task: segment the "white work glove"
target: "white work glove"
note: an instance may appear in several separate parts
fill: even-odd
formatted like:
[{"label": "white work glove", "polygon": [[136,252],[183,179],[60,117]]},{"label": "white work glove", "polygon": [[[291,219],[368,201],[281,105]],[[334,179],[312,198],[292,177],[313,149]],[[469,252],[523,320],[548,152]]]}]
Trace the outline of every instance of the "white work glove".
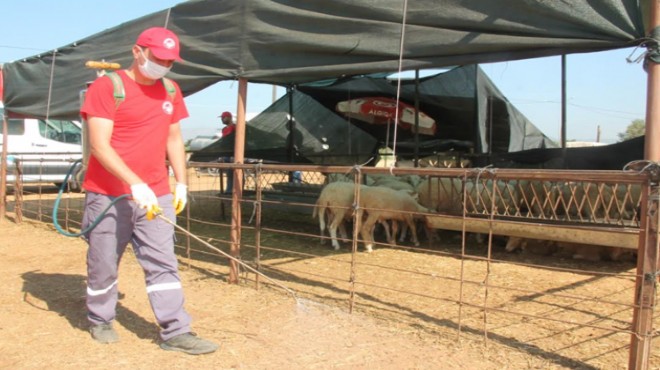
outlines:
[{"label": "white work glove", "polygon": [[143,183],[139,183],[130,186],[133,200],[136,202],[139,208],[145,209],[149,212],[154,212],[159,209],[158,202],[157,198],[155,194],[147,184]]},{"label": "white work glove", "polygon": [[173,203],[175,210],[175,214],[182,212],[186,205],[187,201],[187,185],[181,183],[177,183],[175,189]]}]

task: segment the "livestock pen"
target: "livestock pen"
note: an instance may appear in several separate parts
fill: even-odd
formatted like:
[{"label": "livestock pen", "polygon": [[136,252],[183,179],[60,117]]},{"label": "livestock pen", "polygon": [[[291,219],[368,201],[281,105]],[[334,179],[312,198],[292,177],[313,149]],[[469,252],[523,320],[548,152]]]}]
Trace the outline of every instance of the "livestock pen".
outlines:
[{"label": "livestock pen", "polygon": [[[650,318],[653,328],[659,324],[655,307],[656,293],[641,300],[640,279],[656,283],[656,275],[639,275],[633,259],[604,260],[574,259],[572,254],[558,253],[506,252],[501,238],[507,235],[560,242],[580,242],[635,250],[647,218],[640,215],[640,202],[650,198],[641,191],[655,177],[654,171],[542,171],[491,169],[433,169],[342,167],[289,165],[190,163],[189,177],[190,203],[177,223],[214,246],[232,254],[310,300],[366,314],[390,324],[399,330],[441,340],[454,340],[470,347],[480,343],[495,356],[504,356],[512,368],[625,368],[631,355],[631,337],[653,341],[658,331],[641,332],[636,328],[644,317]],[[356,229],[337,252],[331,248],[327,237],[320,237],[318,221],[312,218],[314,202],[324,184],[334,176],[365,185],[379,176],[418,176],[420,183],[426,179],[431,194],[440,192],[439,179],[449,179],[450,188],[442,188],[456,200],[450,208],[438,207],[418,216],[433,230],[418,248],[407,241],[391,244],[378,237],[373,253],[365,253]],[[195,267],[202,262],[210,275],[226,275],[227,280],[262,288],[278,288],[237,265],[184,234],[178,234],[176,245],[185,265]],[[29,218],[50,222],[55,188],[15,187],[8,200],[9,210]],[[80,226],[83,194],[66,191],[60,206],[60,223],[73,230]],[[243,187],[235,196],[220,194],[221,172],[208,170],[234,168]],[[660,367],[658,351],[649,354],[649,367]],[[637,263],[654,264],[642,254]],[[472,235],[485,234],[485,242]]]}]

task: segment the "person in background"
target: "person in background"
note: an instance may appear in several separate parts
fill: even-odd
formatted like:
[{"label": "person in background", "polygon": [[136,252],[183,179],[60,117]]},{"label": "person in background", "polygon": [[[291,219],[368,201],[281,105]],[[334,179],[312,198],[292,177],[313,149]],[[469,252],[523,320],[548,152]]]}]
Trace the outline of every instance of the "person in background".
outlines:
[{"label": "person in background", "polygon": [[[176,215],[184,209],[187,199],[185,151],[179,121],[189,116],[181,91],[175,82],[163,78],[179,58],[179,38],[166,28],[154,27],[143,31],[131,49],[133,62],[129,69],[116,71],[116,75],[100,77],[90,85],[80,113],[88,124],[91,156],[83,187],[86,191],[82,229],[86,228],[98,219],[98,224],[85,235],[89,246],[87,254],[87,306],[91,337],[101,343],[112,343],[120,340],[114,326],[118,296],[118,266],[128,243],[132,244],[135,255],[145,273],[146,289],[155,318],[160,328],[161,349],[193,354],[204,354],[216,351],[219,345],[197,337],[191,330],[191,318],[184,308],[184,296],[174,248],[174,226],[153,214],[159,214],[174,222]],[[170,162],[177,183],[173,196],[171,192],[166,161]],[[116,84],[121,84],[125,93],[124,99],[118,102],[113,94]],[[131,196],[116,200],[123,195]]]},{"label": "person in background", "polygon": [[[235,132],[236,126],[233,121],[233,116],[231,112],[225,111],[219,116],[223,124],[226,125],[222,129],[222,138],[226,137]],[[230,170],[226,172],[227,178],[225,190],[223,192],[221,188],[221,193],[226,194],[231,194],[233,190],[234,174],[234,170]],[[229,163],[233,162],[233,157],[222,157],[221,161],[225,163]]]}]

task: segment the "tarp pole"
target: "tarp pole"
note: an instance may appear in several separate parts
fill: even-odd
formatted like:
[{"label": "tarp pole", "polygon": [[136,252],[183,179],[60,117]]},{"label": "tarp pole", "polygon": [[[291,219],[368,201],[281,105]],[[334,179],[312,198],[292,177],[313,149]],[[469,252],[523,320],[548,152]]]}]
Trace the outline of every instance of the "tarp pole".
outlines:
[{"label": "tarp pole", "polygon": [[[653,318],[657,288],[658,274],[660,268],[658,258],[659,198],[658,175],[643,185],[641,208],[641,223],[636,274],[636,282],[631,341],[629,360],[629,369],[648,369],[651,356],[653,332]],[[644,156],[646,160],[657,163],[660,159],[660,148],[658,144],[660,140],[660,66],[647,56],[647,101],[645,139],[645,151]],[[655,34],[651,32],[660,26],[660,0],[653,0],[650,6],[649,34]],[[650,51],[656,52],[657,43],[651,43]]]},{"label": "tarp pole", "polygon": [[287,143],[287,154],[288,162],[293,164],[294,160],[294,127],[293,104],[293,88],[289,85],[288,90],[289,115],[287,125],[289,132]]},{"label": "tarp pole", "polygon": [[[287,142],[287,152],[288,162],[292,164],[295,162],[295,144],[296,124],[294,115],[293,98],[293,87],[289,85],[288,89],[289,119],[287,125],[289,132]],[[290,183],[294,182],[294,174],[292,170],[288,174],[288,180]]]},{"label": "tarp pole", "polygon": [[[7,185],[6,180],[7,168],[7,142],[8,138],[7,136],[8,130],[7,126],[6,115],[3,110],[2,119],[2,133],[3,135],[2,152],[0,155],[0,223],[3,222],[6,214],[6,189]],[[0,65],[0,101],[3,101],[3,80],[2,65]]]},{"label": "tarp pole", "polygon": [[562,168],[567,169],[566,163],[567,149],[566,151],[567,131],[566,123],[567,113],[567,103],[566,98],[567,94],[566,81],[566,55],[562,53],[561,58],[561,99],[560,138],[560,146],[562,149]]},{"label": "tarp pole", "polygon": [[[232,198],[232,212],[230,237],[231,239],[230,253],[232,257],[239,258],[240,254],[241,228],[241,203],[243,184],[243,170],[237,168],[233,170],[234,182]],[[246,109],[247,89],[248,81],[244,78],[239,78],[237,106],[237,120],[235,133],[234,152],[234,163],[239,164],[244,164],[245,133],[246,131]],[[239,276],[238,263],[230,258],[230,268],[229,283],[236,284]]]},{"label": "tarp pole", "polygon": [[567,113],[566,104],[567,104],[566,99],[567,92],[566,87],[566,55],[562,53],[561,58],[561,123],[560,132],[561,148],[566,148],[567,135],[566,120]]},{"label": "tarp pole", "polygon": [[2,115],[2,132],[3,136],[2,145],[2,152],[0,156],[0,224],[4,221],[6,213],[6,203],[7,199],[6,195],[7,181],[6,183],[7,173],[7,159],[8,155],[7,151],[8,137],[8,129],[7,116],[4,112]]},{"label": "tarp pole", "polygon": [[419,90],[419,69],[415,69],[415,103],[414,101],[415,108],[415,133],[414,140],[415,144],[414,149],[414,168],[419,167],[419,116],[420,108],[419,95],[420,97]]}]

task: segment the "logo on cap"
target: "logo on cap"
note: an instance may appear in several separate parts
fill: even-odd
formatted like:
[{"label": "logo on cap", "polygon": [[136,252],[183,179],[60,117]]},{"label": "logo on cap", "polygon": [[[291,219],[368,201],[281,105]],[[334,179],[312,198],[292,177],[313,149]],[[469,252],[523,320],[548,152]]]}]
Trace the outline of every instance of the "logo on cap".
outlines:
[{"label": "logo on cap", "polygon": [[163,41],[163,46],[168,49],[172,49],[176,47],[176,41],[171,38],[165,38]]}]

